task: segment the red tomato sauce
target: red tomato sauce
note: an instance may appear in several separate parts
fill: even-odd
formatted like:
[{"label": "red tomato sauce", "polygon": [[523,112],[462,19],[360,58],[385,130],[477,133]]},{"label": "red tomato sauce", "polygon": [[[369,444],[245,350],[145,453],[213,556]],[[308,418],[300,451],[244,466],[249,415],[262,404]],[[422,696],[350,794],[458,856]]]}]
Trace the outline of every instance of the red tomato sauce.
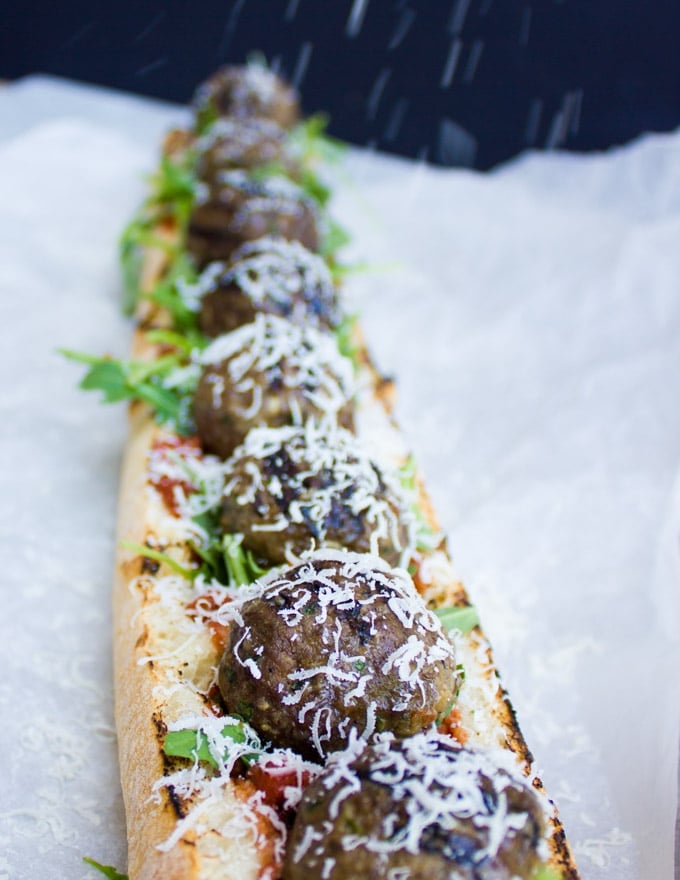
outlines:
[{"label": "red tomato sauce", "polygon": [[177,518],[180,514],[175,491],[177,487],[181,488],[186,496],[197,490],[187,479],[165,475],[155,476],[153,466],[154,456],[163,457],[168,450],[187,458],[197,458],[202,454],[199,439],[195,437],[184,438],[169,436],[154,442],[151,451],[151,461],[149,481],[159,494],[169,512]]}]

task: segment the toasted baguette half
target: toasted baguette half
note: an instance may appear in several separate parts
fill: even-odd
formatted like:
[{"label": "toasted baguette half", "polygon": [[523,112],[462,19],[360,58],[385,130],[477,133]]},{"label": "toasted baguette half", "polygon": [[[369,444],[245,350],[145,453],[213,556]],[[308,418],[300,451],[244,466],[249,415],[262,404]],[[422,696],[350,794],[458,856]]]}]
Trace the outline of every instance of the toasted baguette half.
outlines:
[{"label": "toasted baguette half", "polygon": [[[150,478],[150,459],[156,443],[173,440],[168,430],[157,425],[145,404],[130,406],[129,433],[121,477],[117,558],[113,594],[115,698],[121,776],[128,826],[130,880],[241,880],[277,877],[285,849],[285,830],[272,814],[259,808],[255,786],[243,779],[231,779],[215,789],[193,793],[171,783],[178,770],[186,769],[186,762],[166,756],[163,746],[168,729],[184,717],[210,717],[214,706],[209,696],[220,654],[209,629],[186,612],[196,594],[193,584],[165,562],[160,562],[129,546],[154,548],[187,568],[193,563],[190,526],[172,512]],[[455,706],[445,724],[445,730],[462,744],[503,752],[543,795],[543,786],[532,770],[533,760],[499,676],[488,641],[479,625],[466,632],[451,633],[464,674]],[[380,466],[397,469],[410,454],[393,417],[394,385],[380,375],[370,360],[360,329],[356,329],[361,391],[357,401],[357,433]],[[426,603],[433,609],[472,604],[456,574],[444,540],[434,549],[422,552],[414,580]],[[547,863],[558,878],[576,880],[579,876],[555,807],[548,801]],[[165,314],[142,298],[132,348],[135,359],[151,359],[158,355],[158,348],[147,340],[146,330],[168,324]],[[141,273],[141,289],[151,291],[167,269],[167,250],[157,247],[147,251]],[[422,480],[418,479],[418,507],[435,532],[440,528]],[[166,220],[156,233],[168,243],[177,240],[177,230]],[[166,142],[167,153],[183,146],[187,139],[173,133]]]}]

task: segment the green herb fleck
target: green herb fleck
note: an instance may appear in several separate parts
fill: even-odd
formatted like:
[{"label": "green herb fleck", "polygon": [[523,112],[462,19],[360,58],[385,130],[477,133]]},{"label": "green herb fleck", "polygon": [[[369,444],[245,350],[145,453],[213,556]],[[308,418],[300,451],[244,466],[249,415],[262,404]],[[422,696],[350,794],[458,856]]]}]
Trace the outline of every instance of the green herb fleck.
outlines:
[{"label": "green herb fleck", "polygon": [[337,252],[351,241],[351,237],[345,228],[328,216],[322,232],[322,240],[320,246],[320,252],[331,264],[331,270],[333,266]]},{"label": "green herb fleck", "polygon": [[480,623],[479,618],[476,608],[471,605],[466,606],[453,606],[436,609],[435,613],[446,631],[457,630],[462,633],[467,633]]},{"label": "green herb fleck", "polygon": [[153,290],[144,296],[165,310],[170,317],[174,330],[190,339],[192,344],[196,344],[196,340],[204,340],[198,329],[198,304],[194,306],[188,303],[182,292],[197,282],[198,276],[192,260],[184,253],[180,253],[176,257],[169,269]]},{"label": "green herb fleck", "polygon": [[399,467],[399,475],[402,486],[409,492],[414,493],[417,491],[417,466],[413,455],[409,455],[406,461]]},{"label": "green herb fleck", "polygon": [[[125,293],[123,306],[125,314],[132,314],[141,297],[140,280],[144,248],[157,247],[168,252],[172,263],[179,259],[187,225],[194,205],[197,181],[194,170],[195,160],[193,151],[187,150],[178,158],[163,157],[158,168],[150,177],[151,193],[125,228],[120,240],[119,251],[123,275]],[[178,243],[171,242],[159,236],[156,231],[158,224],[165,219],[172,219],[178,227]]]},{"label": "green herb fleck", "polygon": [[324,183],[316,173],[308,169],[303,169],[298,182],[303,191],[323,208],[327,205],[330,200],[332,195],[332,191],[328,185]]},{"label": "green herb fleck", "polygon": [[444,709],[438,716],[436,720],[437,725],[441,724],[451,713],[456,703],[458,695],[458,690],[456,692],[451,700]]},{"label": "green herb fleck", "polygon": [[202,135],[206,134],[220,117],[219,112],[212,98],[208,98],[196,111],[195,130],[198,135]]},{"label": "green herb fleck", "polygon": [[302,615],[309,616],[316,615],[320,609],[320,605],[318,601],[313,600],[304,605],[302,609]]},{"label": "green herb fleck", "polygon": [[156,206],[161,207],[175,219],[183,229],[187,223],[193,207],[196,191],[195,156],[192,150],[185,150],[179,158],[162,157],[159,167],[150,177],[151,193],[146,207]]},{"label": "green herb fleck", "polygon": [[237,705],[238,710],[237,713],[244,721],[249,722],[252,716],[253,710],[252,704],[246,701],[239,701]]},{"label": "green herb fleck", "polygon": [[420,552],[437,549],[442,541],[442,535],[433,529],[422,511],[418,502],[418,490],[417,469],[414,457],[411,454],[399,469],[399,478],[402,486],[411,499],[411,509],[415,520],[416,536],[416,547]]},{"label": "green herb fleck", "polygon": [[128,880],[127,875],[121,873],[111,866],[104,865],[88,857],[83,857],[83,861],[93,867],[110,880]]},{"label": "green herb fleck", "polygon": [[225,562],[228,584],[238,586],[252,583],[266,573],[266,569],[257,564],[251,552],[242,546],[243,538],[242,534],[223,535],[221,543],[223,557]]},{"label": "green herb fleck", "polygon": [[293,128],[289,135],[288,144],[294,156],[308,168],[321,163],[329,165],[339,164],[345,156],[348,146],[341,141],[327,135],[326,131],[329,123],[329,117],[324,114],[315,114],[308,117]]},{"label": "green herb fleck", "polygon": [[357,338],[358,315],[355,312],[345,316],[335,330],[336,339],[340,353],[351,360],[357,372],[361,366],[362,362],[361,356],[362,352],[361,342]]},{"label": "green herb fleck", "polygon": [[163,424],[169,423],[184,435],[192,433],[193,427],[190,414],[191,400],[198,378],[197,371],[188,369],[188,362],[185,354],[181,352],[170,354],[151,361],[130,361],[118,360],[108,357],[99,357],[68,350],[60,350],[61,354],[71,360],[89,365],[89,369],[79,384],[83,390],[97,390],[102,392],[104,402],[111,403],[128,399],[144,401],[151,406],[158,421]]},{"label": "green herb fleck", "polygon": [[531,880],[563,880],[563,875],[551,867],[544,865],[540,865],[531,876]]},{"label": "green herb fleck", "polygon": [[166,565],[178,574],[188,580],[193,581],[200,572],[200,569],[190,569],[183,566],[171,557],[155,549],[148,546],[125,540],[121,540],[120,544],[122,547],[145,557]]},{"label": "green herb fleck", "polygon": [[[169,756],[204,761],[217,768],[218,762],[210,751],[208,739],[202,731],[189,729],[182,729],[175,731],[171,731],[166,734],[163,747],[165,754]],[[243,725],[239,723],[231,723],[224,726],[221,731],[221,735],[237,744],[245,744],[247,737]],[[250,763],[258,758],[256,753],[243,756],[242,760]],[[228,756],[228,745],[224,757],[224,761]]]},{"label": "green herb fleck", "polygon": [[200,573],[223,584],[231,586],[240,586],[253,583],[268,570],[259,565],[250,551],[242,547],[243,534],[231,534],[223,535],[220,528],[217,511],[208,510],[203,513],[193,517],[194,522],[208,535],[207,540],[204,544],[192,543],[191,548],[203,563],[193,576]]},{"label": "green herb fleck", "polygon": [[375,719],[375,729],[379,732],[384,732],[388,726],[388,722],[386,718],[378,714]]}]

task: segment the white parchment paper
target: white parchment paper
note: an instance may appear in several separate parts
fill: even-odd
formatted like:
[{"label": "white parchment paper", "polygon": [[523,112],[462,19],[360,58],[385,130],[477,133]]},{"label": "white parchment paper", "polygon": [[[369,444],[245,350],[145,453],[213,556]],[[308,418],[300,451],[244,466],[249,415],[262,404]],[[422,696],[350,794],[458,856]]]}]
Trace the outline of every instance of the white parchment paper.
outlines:
[{"label": "white parchment paper", "polygon": [[[399,419],[426,477],[459,570],[476,604],[548,790],[557,801],[585,880],[668,880],[672,876],[677,764],[680,492],[680,408],[677,403],[680,354],[680,135],[652,136],[603,156],[527,156],[491,175],[439,170],[357,151],[351,154],[337,209],[355,235],[354,255],[381,268],[350,280],[346,293],[359,312],[380,368],[398,378]],[[141,174],[153,166],[161,130],[179,113],[147,102],[39,78],[7,89],[0,97],[0,217],[2,507],[0,515],[4,579],[0,630],[3,798],[0,807],[0,879],[94,877],[82,855],[125,869],[125,839],[112,718],[109,603],[119,462],[126,429],[123,409],[105,408],[75,388],[80,371],[54,354],[57,346],[126,355],[130,329],[119,313],[120,287],[115,255],[117,234],[144,192]]]}]

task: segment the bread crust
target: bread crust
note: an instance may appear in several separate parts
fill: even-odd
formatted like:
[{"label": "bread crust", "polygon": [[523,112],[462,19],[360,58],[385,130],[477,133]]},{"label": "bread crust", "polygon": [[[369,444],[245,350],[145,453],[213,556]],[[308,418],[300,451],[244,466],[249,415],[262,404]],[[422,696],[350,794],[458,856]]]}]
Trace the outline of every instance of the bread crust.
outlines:
[{"label": "bread crust", "polygon": [[115,710],[121,772],[128,828],[128,868],[131,878],[147,878],[191,876],[191,853],[183,851],[175,857],[171,866],[162,865],[149,842],[163,839],[171,833],[178,817],[170,799],[152,811],[147,806],[154,783],[165,771],[162,748],[162,722],[155,704],[154,688],[158,682],[153,663],[141,665],[138,661],[149,635],[142,616],[146,600],[143,590],[134,586],[144,572],[144,562],[138,556],[123,548],[121,541],[145,542],[152,531],[146,499],[147,457],[156,430],[148,412],[142,406],[130,407],[129,437],[122,467],[120,486],[117,555],[113,598]]}]

